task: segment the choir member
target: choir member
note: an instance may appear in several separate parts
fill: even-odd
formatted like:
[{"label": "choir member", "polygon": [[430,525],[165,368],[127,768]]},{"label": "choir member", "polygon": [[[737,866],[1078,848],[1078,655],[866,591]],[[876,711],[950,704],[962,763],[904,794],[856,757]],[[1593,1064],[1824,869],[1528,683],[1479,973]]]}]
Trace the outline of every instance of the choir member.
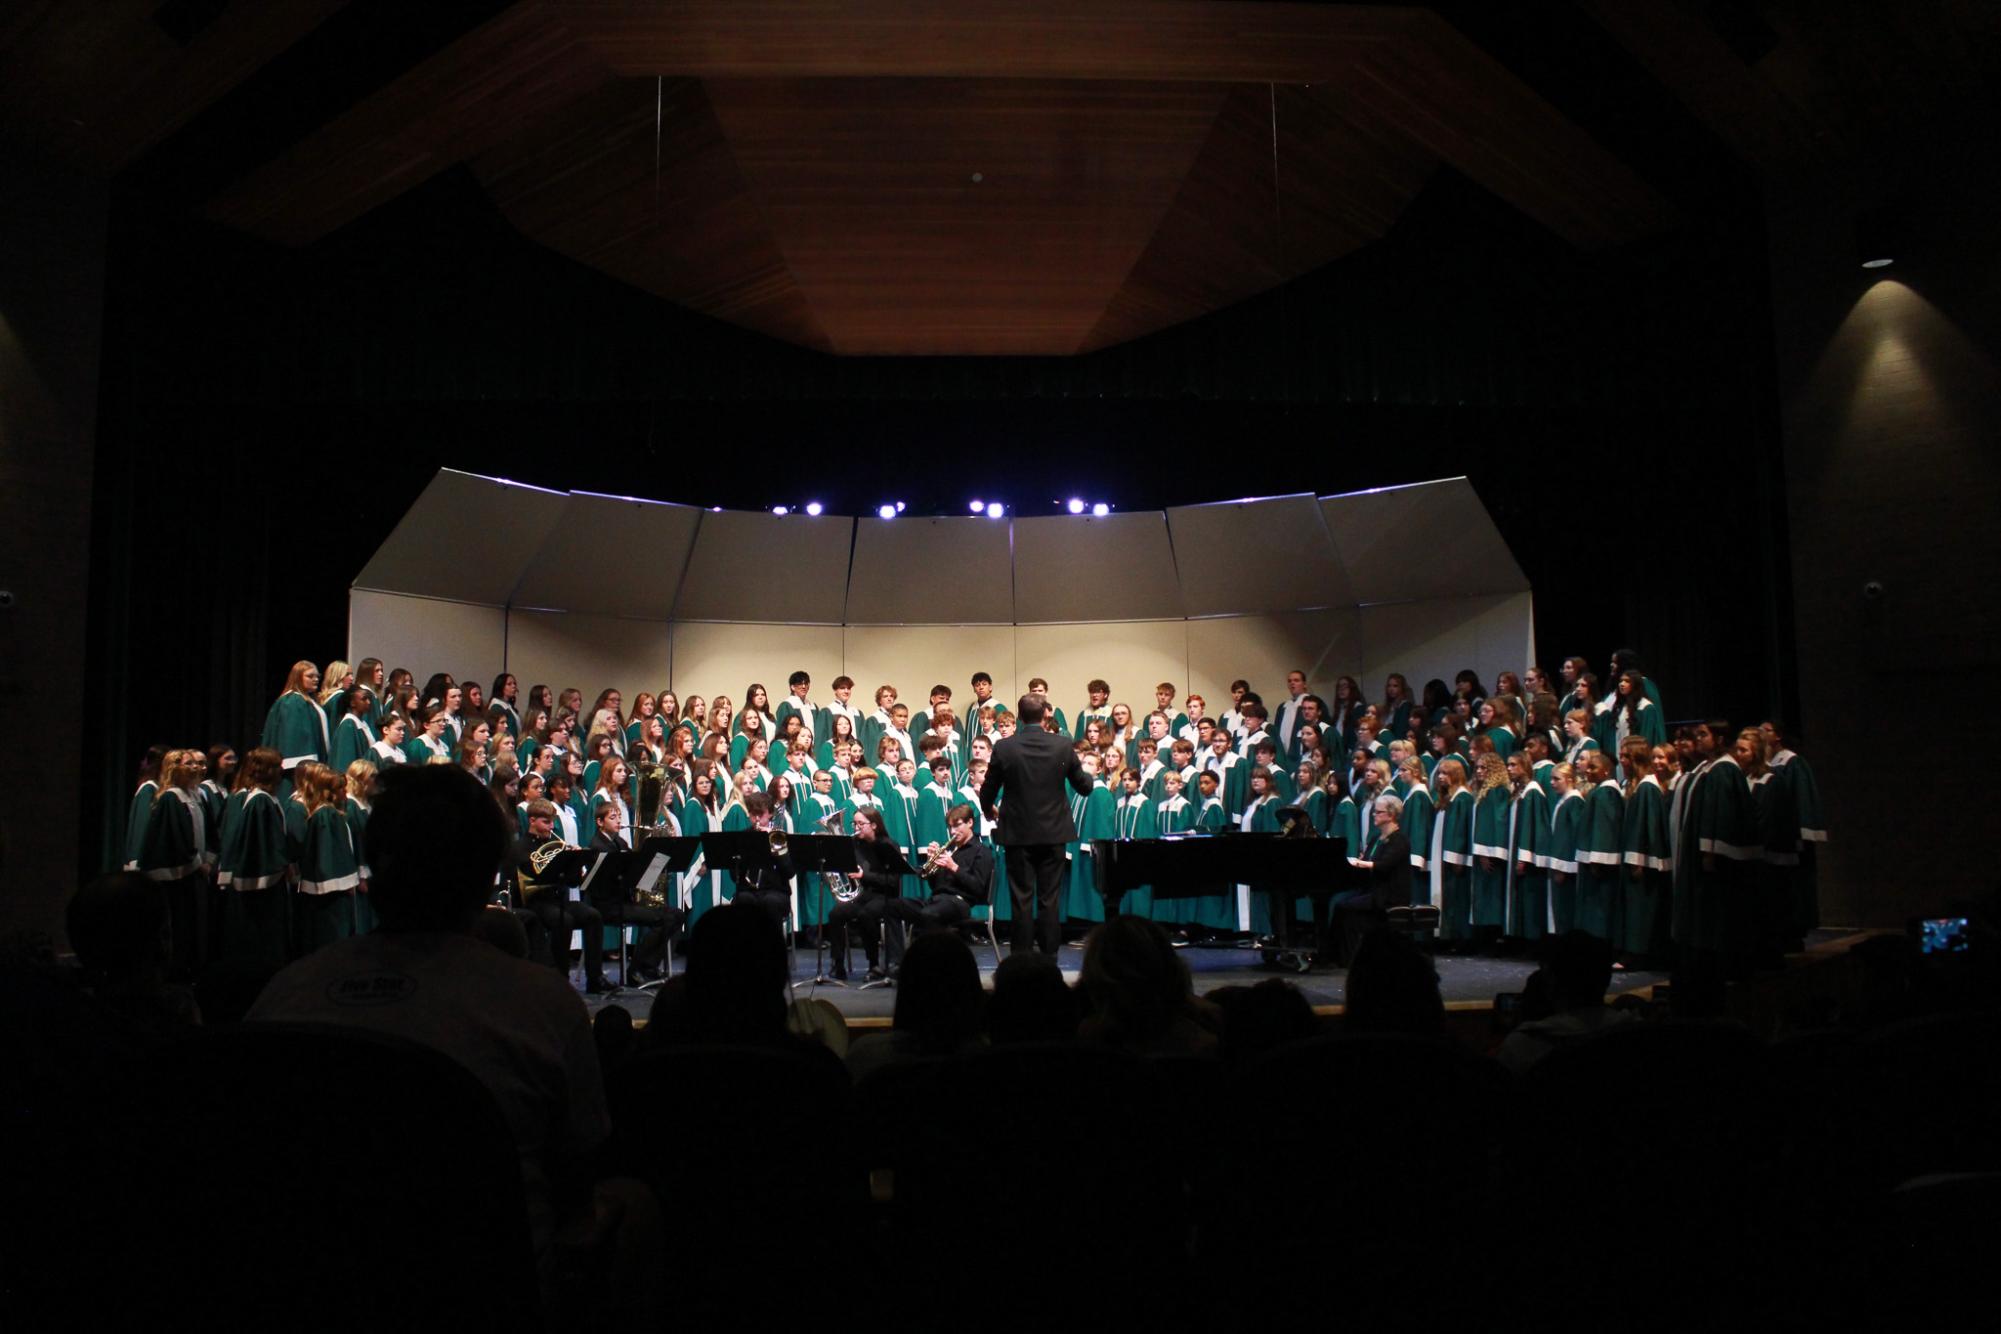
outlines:
[{"label": "choir member", "polygon": [[[1471,921],[1476,939],[1487,942],[1498,939],[1507,925],[1508,825],[1513,794],[1505,761],[1494,753],[1485,753],[1476,759],[1474,774],[1475,797],[1472,815]],[[1486,700],[1482,707],[1492,707],[1493,700]]]},{"label": "choir member", "polygon": [[1578,886],[1575,928],[1605,941],[1613,941],[1623,929],[1619,914],[1623,901],[1619,871],[1623,858],[1624,797],[1614,780],[1612,760],[1602,751],[1593,751],[1583,760],[1588,773],[1582,834],[1578,846]]},{"label": "choir member", "polygon": [[300,660],[290,669],[281,694],[269,709],[259,744],[279,750],[288,782],[297,765],[305,761],[325,762],[332,748],[326,716],[315,699],[321,681],[319,670],[311,661]]},{"label": "choir member", "polygon": [[223,956],[243,965],[275,970],[290,956],[290,903],[286,880],[290,857],[286,837],[286,819],[275,791],[283,779],[282,758],[276,749],[261,746],[246,753],[223,816],[218,851],[218,879],[224,891]]}]

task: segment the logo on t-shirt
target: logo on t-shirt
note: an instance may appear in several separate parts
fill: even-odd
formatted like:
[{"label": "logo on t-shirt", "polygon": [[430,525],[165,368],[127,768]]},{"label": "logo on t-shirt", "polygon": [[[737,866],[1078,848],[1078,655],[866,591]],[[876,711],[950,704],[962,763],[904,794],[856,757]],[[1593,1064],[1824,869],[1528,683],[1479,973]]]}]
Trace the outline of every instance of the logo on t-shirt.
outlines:
[{"label": "logo on t-shirt", "polygon": [[402,1001],[414,994],[418,986],[416,979],[405,974],[389,972],[368,972],[349,975],[335,980],[327,985],[326,998],[332,1005],[348,1007],[380,1005]]}]

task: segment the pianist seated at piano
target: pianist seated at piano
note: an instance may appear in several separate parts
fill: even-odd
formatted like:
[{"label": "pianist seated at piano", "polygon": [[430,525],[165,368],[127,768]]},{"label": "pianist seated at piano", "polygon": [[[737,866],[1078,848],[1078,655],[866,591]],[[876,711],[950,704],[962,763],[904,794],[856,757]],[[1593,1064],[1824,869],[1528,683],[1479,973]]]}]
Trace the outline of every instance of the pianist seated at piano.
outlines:
[{"label": "pianist seated at piano", "polygon": [[1392,793],[1384,793],[1374,799],[1372,814],[1374,837],[1370,858],[1354,860],[1351,865],[1368,876],[1368,884],[1339,894],[1331,900],[1329,919],[1322,937],[1322,962],[1334,962],[1324,958],[1327,940],[1337,931],[1341,946],[1340,963],[1350,962],[1371,924],[1381,920],[1390,908],[1411,903],[1411,862],[1409,841],[1400,826],[1404,803]]}]

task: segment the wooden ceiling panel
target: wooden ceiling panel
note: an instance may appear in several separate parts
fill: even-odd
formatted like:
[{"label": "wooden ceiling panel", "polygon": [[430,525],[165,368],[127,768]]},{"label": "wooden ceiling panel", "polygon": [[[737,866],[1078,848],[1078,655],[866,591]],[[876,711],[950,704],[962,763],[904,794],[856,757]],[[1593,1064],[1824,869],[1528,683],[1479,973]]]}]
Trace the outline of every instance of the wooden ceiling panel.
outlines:
[{"label": "wooden ceiling panel", "polygon": [[830,346],[765,226],[698,80],[620,79],[473,160],[473,171],[506,216],[527,236],[632,285],[708,314],[822,351]]},{"label": "wooden ceiling panel", "polygon": [[1070,354],[1079,350],[1148,243],[1207,136],[1226,93],[1220,86],[1073,80],[766,79],[709,82],[715,111],[777,243],[835,349],[848,354]]},{"label": "wooden ceiling panel", "polygon": [[347,0],[291,0],[287,3],[230,4],[184,43],[173,38],[156,18],[161,0],[93,0],[65,3],[41,2],[10,5],[0,19],[0,137],[95,173],[110,174],[162,139],[343,7]]},{"label": "wooden ceiling panel", "polygon": [[1107,346],[1201,315],[1270,288],[1332,260],[1386,233],[1435,168],[1437,159],[1402,135],[1374,132],[1346,121],[1332,107],[1323,86],[1272,89],[1269,85],[1234,87],[1192,169],[1144,255],[1111,302],[1085,349]]}]

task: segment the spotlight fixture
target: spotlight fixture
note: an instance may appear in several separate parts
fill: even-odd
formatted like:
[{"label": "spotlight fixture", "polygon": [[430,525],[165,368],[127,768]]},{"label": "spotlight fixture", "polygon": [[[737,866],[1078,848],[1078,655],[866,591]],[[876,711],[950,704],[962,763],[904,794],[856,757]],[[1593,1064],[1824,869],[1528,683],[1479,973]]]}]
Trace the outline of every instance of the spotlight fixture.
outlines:
[{"label": "spotlight fixture", "polygon": [[1099,502],[1092,506],[1092,514],[1097,517],[1105,517],[1109,515],[1111,506],[1103,502]]},{"label": "spotlight fixture", "polygon": [[975,514],[983,513],[987,507],[980,499],[975,498],[970,501],[970,511]]},{"label": "spotlight fixture", "polygon": [[823,507],[820,501],[811,501],[805,507],[805,513],[810,516],[817,517],[823,513]]},{"label": "spotlight fixture", "polygon": [[1070,514],[1082,514],[1086,508],[1085,502],[1080,498],[1073,497],[1068,500],[1066,508]]},{"label": "spotlight fixture", "polygon": [[877,511],[879,518],[886,520],[897,518],[898,507],[892,504],[882,504]]},{"label": "spotlight fixture", "polygon": [[906,507],[905,502],[897,501],[894,508],[897,513],[900,514],[904,511]]},{"label": "spotlight fixture", "polygon": [[1004,516],[1005,510],[1003,503],[996,501],[988,504],[985,508],[986,516],[992,519],[998,519]]},{"label": "spotlight fixture", "polygon": [[789,513],[789,507],[782,505],[772,506],[771,513],[775,516],[783,517]]},{"label": "spotlight fixture", "polygon": [[724,511],[722,506],[711,506],[711,512],[719,513]]}]

